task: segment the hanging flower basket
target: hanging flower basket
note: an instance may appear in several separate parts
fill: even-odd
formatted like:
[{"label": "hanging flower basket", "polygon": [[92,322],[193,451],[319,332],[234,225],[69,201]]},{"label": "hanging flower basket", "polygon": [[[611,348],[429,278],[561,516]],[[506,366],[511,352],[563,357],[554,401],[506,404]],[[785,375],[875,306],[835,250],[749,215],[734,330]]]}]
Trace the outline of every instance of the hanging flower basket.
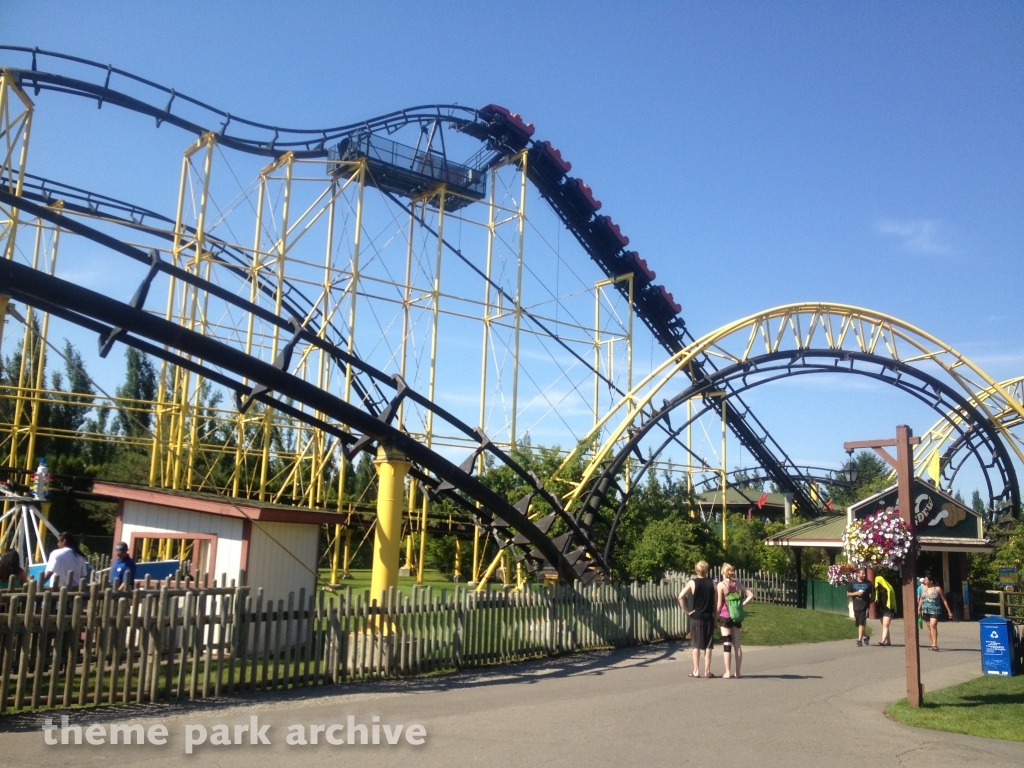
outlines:
[{"label": "hanging flower basket", "polygon": [[851,583],[856,573],[856,568],[848,564],[842,563],[832,564],[828,569],[827,578],[829,583],[834,586],[839,586]]},{"label": "hanging flower basket", "polygon": [[886,568],[895,570],[900,566],[915,543],[915,536],[900,517],[897,508],[887,508],[849,525],[843,536],[844,551],[850,564],[856,568]]}]

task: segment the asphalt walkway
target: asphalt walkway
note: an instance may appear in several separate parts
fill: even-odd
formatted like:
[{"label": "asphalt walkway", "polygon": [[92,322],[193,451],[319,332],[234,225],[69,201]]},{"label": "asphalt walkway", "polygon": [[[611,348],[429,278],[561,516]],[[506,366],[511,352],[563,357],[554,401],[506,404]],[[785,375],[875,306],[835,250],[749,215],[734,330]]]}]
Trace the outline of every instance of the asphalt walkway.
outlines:
[{"label": "asphalt walkway", "polygon": [[[666,644],[498,667],[483,671],[387,683],[233,699],[198,705],[157,705],[73,713],[71,723],[110,725],[115,722],[162,723],[170,734],[164,746],[45,746],[39,715],[0,718],[0,765],[15,768],[50,768],[64,764],[85,768],[125,762],[158,768],[189,763],[250,768],[300,765],[305,768],[340,764],[442,766],[486,765],[491,766],[826,766],[830,768],[972,766],[1019,768],[1024,761],[1024,743],[998,741],[905,727],[883,717],[884,707],[905,693],[903,647],[856,647],[853,640],[820,644],[746,649],[743,680],[690,679],[690,650],[682,644]],[[291,724],[345,724],[349,715],[372,728],[373,716],[389,726],[422,724],[427,731],[423,746],[393,745],[357,745],[331,746],[320,731],[318,745],[290,746],[285,741]],[[939,653],[921,652],[925,692],[972,679],[980,673],[977,624],[942,624]],[[249,724],[256,715],[271,745],[196,746],[191,757],[184,753],[187,726],[203,725],[212,737],[214,724]],[[721,673],[721,656],[716,648],[714,671]],[[902,627],[896,624],[893,641],[902,638]]]}]

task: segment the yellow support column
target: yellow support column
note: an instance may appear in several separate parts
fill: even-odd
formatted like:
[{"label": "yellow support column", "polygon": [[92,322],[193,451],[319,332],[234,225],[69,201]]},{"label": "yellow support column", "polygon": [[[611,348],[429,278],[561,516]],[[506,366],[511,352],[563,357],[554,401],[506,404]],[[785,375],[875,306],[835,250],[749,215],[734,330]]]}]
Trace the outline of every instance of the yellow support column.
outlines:
[{"label": "yellow support column", "polygon": [[410,526],[410,531],[405,538],[405,563],[404,567],[407,572],[407,575],[413,575],[415,570],[414,557],[413,555],[414,537]]},{"label": "yellow support column", "polygon": [[374,463],[377,469],[379,482],[377,501],[377,521],[374,545],[370,592],[371,600],[376,600],[382,605],[382,594],[385,600],[389,588],[398,586],[398,578],[405,477],[411,465],[404,456],[385,446],[380,446]]},{"label": "yellow support column", "polygon": [[350,566],[351,559],[350,555],[351,551],[352,529],[350,528],[346,528],[345,533],[345,537],[343,559],[343,568],[342,579],[351,579]]},{"label": "yellow support column", "polygon": [[0,344],[2,344],[3,335],[5,328],[5,323],[10,300],[10,296],[0,294]]},{"label": "yellow support column", "polygon": [[330,584],[338,584],[338,572],[340,553],[342,529],[342,525],[334,525],[334,537],[332,547],[332,554],[330,576]]},{"label": "yellow support column", "polygon": [[470,579],[470,584],[476,584],[479,579],[480,564],[481,560],[480,543],[480,527],[474,523],[473,553],[472,568]]}]

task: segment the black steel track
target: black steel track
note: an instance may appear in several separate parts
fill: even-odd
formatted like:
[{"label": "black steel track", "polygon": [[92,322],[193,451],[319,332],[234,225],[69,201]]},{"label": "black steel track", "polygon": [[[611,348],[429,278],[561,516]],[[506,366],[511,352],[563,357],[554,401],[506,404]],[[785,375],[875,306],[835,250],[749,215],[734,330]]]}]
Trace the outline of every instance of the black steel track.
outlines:
[{"label": "black steel track", "polygon": [[[1020,489],[1013,463],[996,426],[962,394],[943,382],[905,363],[877,355],[841,350],[801,350],[797,353],[787,351],[761,355],[721,369],[712,377],[686,388],[670,400],[652,418],[633,433],[628,441],[593,482],[583,505],[596,517],[602,508],[614,510],[604,551],[606,561],[610,562],[616,529],[631,494],[620,491],[617,497],[612,492],[612,482],[624,468],[627,459],[638,451],[641,441],[651,433],[657,422],[667,419],[670,413],[695,397],[704,397],[704,407],[671,429],[678,435],[693,421],[712,410],[714,399],[707,393],[724,390],[721,385],[727,382],[733,384],[735,392],[741,392],[792,376],[816,373],[841,373],[865,376],[884,382],[913,396],[946,418],[960,436],[971,436],[964,445],[983,470],[993,510],[1004,500],[1015,510],[1020,509]],[[670,441],[665,440],[650,451],[631,481],[630,488],[635,489]],[[993,475],[998,479],[999,487],[993,481]],[[857,368],[857,364],[871,368]]]},{"label": "black steel track", "polygon": [[[424,105],[390,113],[365,121],[323,129],[285,128],[241,118],[124,70],[78,57],[21,46],[0,46],[0,50],[31,55],[31,69],[11,69],[22,88],[37,93],[44,90],[94,99],[99,108],[108,103],[155,118],[158,128],[164,121],[196,135],[214,132],[220,145],[248,153],[277,158],[289,151],[302,158],[327,157],[331,145],[357,132],[392,132],[406,125],[441,122],[481,140],[497,153],[494,161],[528,148],[527,175],[576,239],[608,277],[635,272],[634,311],[670,355],[679,352],[692,337],[662,288],[647,280],[637,266],[637,255],[612,233],[613,223],[591,206],[548,143],[532,139],[532,126],[527,133],[521,124],[494,110],[479,110],[457,105]],[[725,414],[730,429],[782,489],[792,494],[798,507],[810,515],[819,512],[804,487],[807,481],[767,430],[738,398],[739,407]],[[103,76],[103,84],[38,70],[40,56],[74,64]],[[165,106],[133,96],[110,86],[115,77],[146,91],[148,99],[167,98]],[[715,371],[714,362],[705,357],[687,369],[694,383],[703,379],[707,370]],[[219,124],[217,131],[174,110],[178,103]],[[244,128],[248,135],[232,130],[232,126]],[[625,295],[626,289],[619,283],[616,287]]]},{"label": "black steel track", "polygon": [[[741,487],[745,483],[757,483],[772,480],[759,464],[751,467],[741,468],[727,472],[727,488]],[[840,470],[828,468],[802,465],[799,468],[803,476],[810,478],[820,485],[847,487],[851,485],[840,476]],[[721,484],[720,474],[713,474],[693,484],[694,491],[703,492],[717,491]]]},{"label": "black steel track", "polygon": [[[117,328],[128,330],[118,339],[159,357],[165,356],[163,345],[185,357],[177,357],[175,363],[189,365],[188,356],[196,359],[190,364],[210,378],[240,394],[247,393],[248,387],[210,369],[211,362],[240,378],[255,382],[285,398],[290,398],[317,410],[339,427],[328,426],[330,432],[353,430],[378,443],[391,446],[405,455],[417,465],[481,505],[521,534],[567,583],[573,583],[579,575],[553,540],[522,512],[472,475],[389,424],[300,378],[232,347],[108,297],[9,260],[0,260],[0,289],[14,298],[78,324],[99,331]],[[293,416],[309,423],[309,414],[294,408]],[[282,402],[273,401],[273,407],[279,408]],[[264,393],[254,395],[261,400]]]},{"label": "black steel track", "polygon": [[[534,490],[515,507],[525,516],[530,502],[536,495],[554,510],[548,517],[531,525],[541,534],[546,534],[557,517],[570,534],[557,547],[575,562],[585,551],[591,563],[603,572],[608,570],[601,555],[580,528],[576,520],[544,486],[540,479],[526,470],[486,437],[483,432],[468,425],[420,393],[410,388],[397,376],[390,376],[345,351],[309,327],[283,318],[199,277],[159,260],[137,248],[96,230],[55,210],[13,195],[0,189],[0,201],[24,211],[172,276],[176,277],[282,329],[294,333],[294,338],[322,349],[342,364],[351,365],[356,373],[367,377],[377,391],[389,390],[394,393],[381,413],[362,404],[369,416],[389,425],[401,400],[409,400],[427,409],[479,445],[460,470],[471,475],[478,453],[484,452],[511,469]],[[305,423],[341,437],[344,445],[354,445],[351,450],[371,450],[373,446],[366,438],[358,440],[286,402],[270,398],[265,385],[251,389],[210,369],[202,363],[136,338],[132,344],[147,353],[189,370],[235,392],[240,402],[247,398],[259,400]],[[447,495],[469,515],[483,516],[495,534],[510,523],[500,510],[480,510],[452,492],[460,487],[447,479],[435,480],[413,468],[413,477],[423,485],[427,493]],[[124,340],[124,333],[132,326],[101,326],[87,315],[72,312],[59,304],[39,297],[34,306],[98,332],[101,344],[111,339]],[[520,531],[525,540],[514,539],[505,544],[521,545],[534,542],[527,532]],[[273,365],[278,370],[287,370],[287,360],[282,358]],[[543,551],[536,549],[526,555],[538,560]],[[314,409],[314,404],[299,400]],[[140,305],[131,309],[143,310]]]}]

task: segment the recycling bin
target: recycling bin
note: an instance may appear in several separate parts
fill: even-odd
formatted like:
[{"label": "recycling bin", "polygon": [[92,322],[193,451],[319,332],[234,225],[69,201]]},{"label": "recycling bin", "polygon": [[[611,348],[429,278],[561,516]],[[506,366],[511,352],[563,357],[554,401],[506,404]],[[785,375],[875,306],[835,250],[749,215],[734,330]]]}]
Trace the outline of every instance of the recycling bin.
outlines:
[{"label": "recycling bin", "polygon": [[1016,631],[1011,621],[1005,618],[992,616],[979,621],[983,673],[987,675],[1012,676],[1018,673],[1016,641]]}]

